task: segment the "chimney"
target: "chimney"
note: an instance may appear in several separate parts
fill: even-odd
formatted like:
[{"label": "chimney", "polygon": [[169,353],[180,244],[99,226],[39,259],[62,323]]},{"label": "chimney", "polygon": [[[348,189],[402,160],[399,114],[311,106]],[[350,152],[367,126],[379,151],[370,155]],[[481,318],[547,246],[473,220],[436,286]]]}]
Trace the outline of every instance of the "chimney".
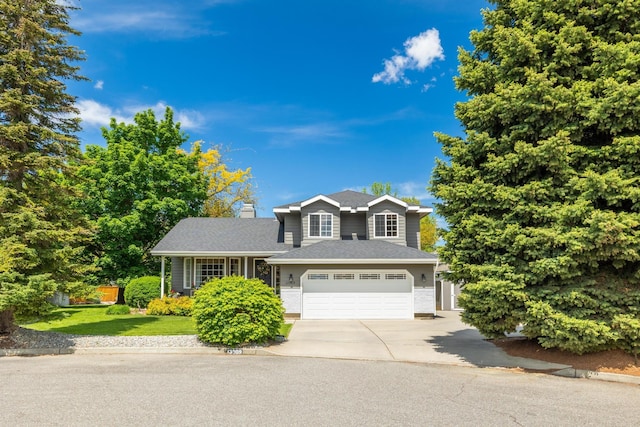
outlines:
[{"label": "chimney", "polygon": [[241,209],[240,214],[240,218],[255,218],[256,216],[255,208],[254,208],[253,204],[251,204],[245,203]]}]

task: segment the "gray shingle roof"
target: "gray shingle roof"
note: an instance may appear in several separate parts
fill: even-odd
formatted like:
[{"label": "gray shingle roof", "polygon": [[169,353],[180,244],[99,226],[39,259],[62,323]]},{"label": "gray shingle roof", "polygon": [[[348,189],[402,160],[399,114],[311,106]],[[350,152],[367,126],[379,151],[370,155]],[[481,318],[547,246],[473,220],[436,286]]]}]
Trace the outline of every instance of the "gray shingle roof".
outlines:
[{"label": "gray shingle roof", "polygon": [[180,221],[150,252],[154,255],[161,255],[176,254],[185,252],[212,253],[230,252],[235,253],[251,253],[262,252],[266,254],[282,252],[292,249],[292,245],[285,245],[281,235],[280,224],[276,219],[268,218],[187,218]]},{"label": "gray shingle roof", "polygon": [[351,262],[378,260],[382,263],[414,262],[431,264],[437,262],[437,254],[424,252],[417,249],[379,240],[328,240],[292,250],[286,253],[276,255],[268,259],[273,264],[301,261],[309,262],[313,260]]},{"label": "gray shingle roof", "polygon": [[[351,190],[346,190],[340,192],[329,194],[324,196],[336,201],[342,206],[350,207],[354,208],[367,206],[368,203],[378,198],[379,197]],[[277,208],[288,208],[292,206],[299,206],[308,199],[291,203],[275,207]]]}]

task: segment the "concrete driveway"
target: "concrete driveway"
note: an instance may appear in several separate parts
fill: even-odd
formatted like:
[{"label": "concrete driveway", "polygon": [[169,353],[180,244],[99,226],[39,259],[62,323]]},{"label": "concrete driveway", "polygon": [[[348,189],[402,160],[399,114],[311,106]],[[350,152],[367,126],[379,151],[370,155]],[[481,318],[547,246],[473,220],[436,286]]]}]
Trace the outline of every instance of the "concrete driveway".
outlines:
[{"label": "concrete driveway", "polygon": [[370,360],[385,360],[483,367],[516,367],[541,370],[566,368],[569,366],[510,356],[500,349],[484,339],[476,329],[461,323],[459,311],[440,312],[438,317],[412,320],[296,320],[287,342],[269,348],[269,352],[280,355],[290,356]]}]

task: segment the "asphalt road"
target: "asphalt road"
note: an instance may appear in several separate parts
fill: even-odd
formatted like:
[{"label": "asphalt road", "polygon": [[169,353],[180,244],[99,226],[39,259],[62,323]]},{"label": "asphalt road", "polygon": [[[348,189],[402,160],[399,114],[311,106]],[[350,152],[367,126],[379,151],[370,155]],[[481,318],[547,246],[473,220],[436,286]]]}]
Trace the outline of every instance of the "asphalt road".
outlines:
[{"label": "asphalt road", "polygon": [[637,425],[640,415],[640,390],[638,386],[580,379],[567,379],[538,374],[524,374],[501,370],[388,362],[246,356],[145,354],[141,355],[76,355],[27,358],[11,357],[0,358],[0,426],[42,425],[87,426],[233,425],[274,426],[438,425],[499,426],[523,425],[528,426],[620,426]]}]

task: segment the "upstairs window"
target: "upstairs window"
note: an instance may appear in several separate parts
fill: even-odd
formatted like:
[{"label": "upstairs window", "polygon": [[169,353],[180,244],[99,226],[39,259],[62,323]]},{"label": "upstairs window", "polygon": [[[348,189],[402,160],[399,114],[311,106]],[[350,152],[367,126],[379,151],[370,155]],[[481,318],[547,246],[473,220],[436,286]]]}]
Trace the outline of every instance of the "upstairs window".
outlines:
[{"label": "upstairs window", "polygon": [[332,214],[320,213],[322,214],[309,214],[309,237],[332,237],[332,224],[333,218]]},{"label": "upstairs window", "polygon": [[375,230],[374,233],[375,237],[398,237],[398,214],[376,214],[374,217],[374,226]]}]

